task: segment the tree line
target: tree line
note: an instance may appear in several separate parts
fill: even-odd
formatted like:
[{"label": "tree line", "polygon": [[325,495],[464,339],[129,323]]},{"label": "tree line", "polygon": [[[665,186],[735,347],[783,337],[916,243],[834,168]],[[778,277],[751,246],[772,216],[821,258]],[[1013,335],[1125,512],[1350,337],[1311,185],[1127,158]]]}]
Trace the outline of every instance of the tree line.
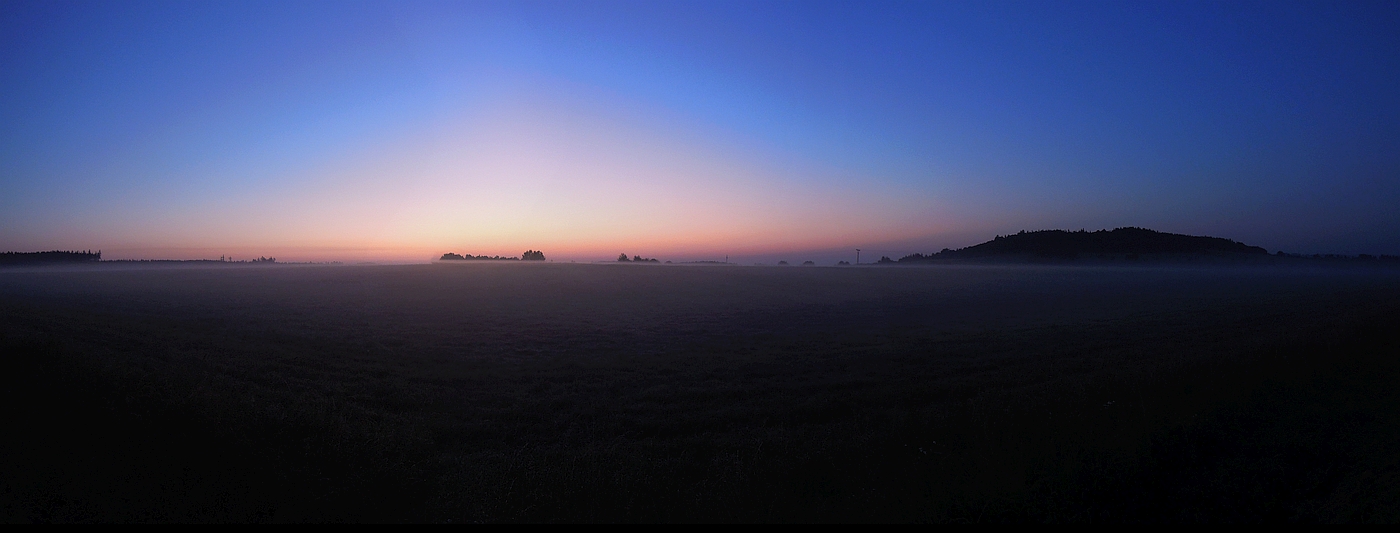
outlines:
[{"label": "tree line", "polygon": [[484,255],[458,254],[449,252],[440,257],[440,261],[480,260],[503,261],[544,261],[546,258],[542,251],[528,250],[518,257],[490,256]]},{"label": "tree line", "polygon": [[47,263],[80,262],[96,262],[101,260],[101,251],[94,252],[90,251],[55,251],[27,252],[8,252],[0,253],[0,264]]}]

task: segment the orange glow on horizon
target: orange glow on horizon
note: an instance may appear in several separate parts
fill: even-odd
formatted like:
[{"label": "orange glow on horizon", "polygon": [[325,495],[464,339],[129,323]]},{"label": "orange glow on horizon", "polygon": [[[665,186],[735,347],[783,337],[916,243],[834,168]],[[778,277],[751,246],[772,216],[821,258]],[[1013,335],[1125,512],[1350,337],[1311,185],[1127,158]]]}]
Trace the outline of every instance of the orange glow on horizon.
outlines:
[{"label": "orange glow on horizon", "polygon": [[[557,102],[537,94],[483,116],[464,115],[433,130],[316,168],[287,175],[236,197],[214,199],[176,214],[177,219],[109,229],[108,258],[199,258],[272,256],[299,261],[424,261],[447,252],[515,256],[527,249],[543,250],[552,260],[605,260],[623,253],[691,259],[829,249],[931,234],[944,225],[933,218],[927,193],[859,180],[841,180],[833,170],[778,165],[737,147],[717,145],[663,117],[639,118],[617,110]],[[128,235],[143,235],[142,241],[125,240]]]}]

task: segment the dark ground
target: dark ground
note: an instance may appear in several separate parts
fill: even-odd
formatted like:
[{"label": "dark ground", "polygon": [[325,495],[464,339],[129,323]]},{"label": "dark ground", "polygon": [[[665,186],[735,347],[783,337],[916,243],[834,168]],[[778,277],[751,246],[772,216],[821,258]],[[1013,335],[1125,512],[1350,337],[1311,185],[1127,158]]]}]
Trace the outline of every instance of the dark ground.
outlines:
[{"label": "dark ground", "polygon": [[363,521],[1400,522],[1400,271],[1379,269],[1075,267],[774,268],[532,264],[448,264],[364,267],[106,267],[0,270],[0,418],[0,517],[12,522],[207,521]]}]

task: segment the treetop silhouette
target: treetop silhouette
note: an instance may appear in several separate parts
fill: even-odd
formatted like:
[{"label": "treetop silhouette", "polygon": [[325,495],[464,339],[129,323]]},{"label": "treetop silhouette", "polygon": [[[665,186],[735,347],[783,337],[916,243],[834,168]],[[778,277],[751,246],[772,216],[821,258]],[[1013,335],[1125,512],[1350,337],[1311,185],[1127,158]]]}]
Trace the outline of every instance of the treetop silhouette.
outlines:
[{"label": "treetop silhouette", "polygon": [[27,252],[6,252],[0,253],[0,264],[49,263],[92,262],[101,261],[101,251],[95,252],[89,251],[55,251]]},{"label": "treetop silhouette", "polygon": [[468,254],[445,253],[438,259],[441,261],[454,261],[477,260],[500,261],[542,261],[546,260],[545,256],[542,251],[531,250],[527,250],[519,257],[492,256],[482,255],[475,256]]}]

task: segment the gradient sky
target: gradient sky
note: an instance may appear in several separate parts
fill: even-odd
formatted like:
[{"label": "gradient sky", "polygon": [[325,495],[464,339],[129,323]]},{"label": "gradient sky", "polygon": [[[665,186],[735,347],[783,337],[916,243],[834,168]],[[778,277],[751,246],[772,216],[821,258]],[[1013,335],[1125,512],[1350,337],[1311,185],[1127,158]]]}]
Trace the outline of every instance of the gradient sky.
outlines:
[{"label": "gradient sky", "polygon": [[885,256],[965,246],[1020,229],[1136,227],[1233,238],[1270,251],[1400,254],[1400,2],[814,2],[294,2],[83,2],[6,0],[0,4],[0,250],[103,249],[107,258],[181,258],[274,255],[284,260],[425,260],[447,251],[510,255],[541,248],[553,259],[604,260],[622,252],[673,259],[836,259],[857,246]]}]

